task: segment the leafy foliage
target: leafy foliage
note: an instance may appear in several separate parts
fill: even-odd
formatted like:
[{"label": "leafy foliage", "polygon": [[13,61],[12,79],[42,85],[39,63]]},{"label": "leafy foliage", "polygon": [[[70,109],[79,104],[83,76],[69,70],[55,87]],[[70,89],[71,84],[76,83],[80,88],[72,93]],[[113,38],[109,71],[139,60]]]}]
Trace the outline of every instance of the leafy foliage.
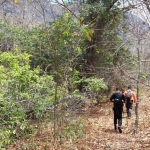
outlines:
[{"label": "leafy foliage", "polygon": [[86,9],[82,8],[81,12],[81,16],[84,18],[83,22],[86,23],[91,22],[90,25],[94,32],[94,34],[92,37],[91,42],[87,41],[87,45],[88,44],[90,48],[87,49],[87,61],[89,64],[93,64],[95,66],[104,66],[108,67],[113,65],[113,54],[115,51],[115,47],[121,43],[121,39],[118,35],[119,33],[119,29],[118,27],[121,21],[121,10],[114,6],[112,10],[110,12],[109,9],[110,1],[103,3],[100,4],[102,5],[98,5],[98,2],[95,1],[95,2],[90,1],[86,3],[88,3],[91,4],[87,6]]},{"label": "leafy foliage", "polygon": [[54,22],[50,24],[45,27],[44,26],[32,28],[31,30],[27,31],[26,30],[22,31],[22,35],[19,39],[20,43],[19,45],[21,48],[22,52],[27,52],[32,55],[31,60],[31,67],[34,68],[39,65],[42,70],[43,68],[43,71],[51,71],[51,73],[55,73],[52,70],[59,66],[58,70],[59,68],[59,72],[62,72],[63,70],[67,71],[69,67],[75,66],[74,65],[75,59],[79,58],[84,50],[84,44],[83,42],[85,38],[90,39],[91,37],[92,31],[87,28],[89,27],[82,25],[84,26],[80,26],[80,24],[71,18],[71,14],[67,13],[63,16],[59,18]]},{"label": "leafy foliage", "polygon": [[[132,60],[133,56],[128,59],[128,49],[121,47],[122,43],[122,39],[120,35],[120,30],[119,26],[121,22],[121,17],[122,11],[117,6],[113,5],[111,0],[103,2],[87,0],[84,4],[85,7],[82,7],[81,13],[79,19],[74,19],[71,15],[71,13],[66,13],[53,22],[46,25],[37,26],[30,29],[24,29],[17,26],[11,26],[3,21],[0,22],[1,31],[0,36],[0,48],[2,52],[0,55],[0,102],[1,108],[0,113],[0,121],[2,126],[0,128],[1,133],[0,136],[1,142],[0,148],[4,147],[5,144],[10,144],[13,138],[18,138],[28,132],[28,123],[26,120],[26,112],[33,111],[36,118],[41,118],[47,110],[54,106],[54,126],[56,127],[56,120],[59,121],[59,118],[55,118],[60,115],[62,118],[65,113],[65,107],[69,106],[69,102],[65,98],[73,95],[76,99],[80,99],[81,94],[79,91],[79,86],[82,85],[85,91],[100,95],[102,91],[107,89],[106,80],[112,78],[112,69],[122,66],[126,63],[128,64],[128,60]],[[77,139],[83,135],[84,126],[81,122],[77,122],[74,124],[69,125],[64,128],[62,137]],[[133,68],[127,65],[126,69],[132,69]],[[71,98],[71,104],[75,100]],[[18,0],[13,0],[16,4]],[[117,81],[119,77],[116,75]]]},{"label": "leafy foliage", "polygon": [[75,120],[72,124],[69,125],[64,127],[63,132],[59,135],[62,139],[62,137],[65,138],[72,139],[73,141],[84,136],[85,133],[84,124],[83,122],[79,120]]},{"label": "leafy foliage", "polygon": [[103,79],[101,78],[99,79],[97,78],[92,77],[90,78],[85,79],[85,82],[89,85],[86,86],[90,91],[95,92],[100,92],[102,90],[107,89],[107,87]]},{"label": "leafy foliage", "polygon": [[[0,85],[1,89],[0,98],[1,99],[0,106],[1,104],[0,117],[1,126],[0,130],[4,131],[1,134],[1,146],[2,148],[4,144],[10,144],[11,141],[13,137],[20,137],[27,129],[27,125],[28,125],[27,121],[25,121],[26,116],[25,113],[30,110],[34,111],[36,117],[42,117],[48,106],[50,106],[54,101],[54,89],[55,83],[52,76],[45,75],[41,76],[39,75],[40,71],[40,67],[33,70],[30,69],[30,64],[29,66],[30,58],[29,60],[30,55],[26,53],[20,53],[19,49],[14,49],[14,53],[8,52],[4,52],[0,54]],[[61,95],[58,90],[58,96],[62,96]],[[3,130],[5,128],[7,130]]]}]

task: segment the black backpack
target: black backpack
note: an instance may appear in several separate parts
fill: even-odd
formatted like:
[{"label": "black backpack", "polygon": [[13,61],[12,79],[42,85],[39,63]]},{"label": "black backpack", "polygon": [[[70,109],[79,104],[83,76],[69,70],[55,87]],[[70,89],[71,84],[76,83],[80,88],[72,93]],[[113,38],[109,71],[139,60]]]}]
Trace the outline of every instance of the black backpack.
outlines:
[{"label": "black backpack", "polygon": [[120,98],[122,98],[122,94],[120,93],[115,93],[114,103],[117,104],[122,103],[122,99]]},{"label": "black backpack", "polygon": [[114,103],[120,103],[120,100],[117,98],[115,98],[114,101]]}]

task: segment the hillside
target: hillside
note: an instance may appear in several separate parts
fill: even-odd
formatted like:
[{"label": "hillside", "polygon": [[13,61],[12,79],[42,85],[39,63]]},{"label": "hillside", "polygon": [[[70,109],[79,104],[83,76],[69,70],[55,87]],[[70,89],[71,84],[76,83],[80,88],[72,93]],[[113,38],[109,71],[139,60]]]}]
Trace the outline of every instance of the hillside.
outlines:
[{"label": "hillside", "polygon": [[23,149],[30,150],[44,150],[42,149],[49,150],[109,150],[107,149],[116,150],[150,150],[150,95],[148,91],[150,89],[146,87],[140,97],[139,108],[139,120],[138,133],[134,135],[133,133],[135,118],[134,108],[136,107],[134,103],[132,118],[127,120],[125,110],[124,108],[123,120],[123,124],[122,128],[124,133],[115,132],[113,126],[113,118],[112,103],[106,102],[101,102],[99,105],[90,107],[86,110],[86,112],[72,118],[75,120],[81,121],[85,124],[84,131],[85,132],[84,136],[75,140],[71,139],[65,140],[61,143],[57,141],[53,142],[52,128],[52,124],[46,124],[40,125],[35,135],[25,140],[19,140],[13,145],[6,149],[9,150],[19,150]]},{"label": "hillside", "polygon": [[[65,4],[61,5],[58,3],[54,3],[55,1],[54,2],[47,0],[41,0],[39,1],[35,0],[28,2],[23,0],[19,0],[19,2],[15,4],[12,0],[6,0],[8,1],[2,0],[2,2],[0,2],[0,19],[3,19],[10,23],[18,25],[22,24],[31,25],[35,25],[48,23],[53,21],[66,12],[70,12],[73,14],[78,15],[79,13],[79,9],[82,7],[86,7],[84,6],[77,2]],[[130,12],[126,12],[124,17],[125,23],[129,25],[131,29],[136,28],[134,27],[138,25],[140,28],[141,32],[146,31],[147,31],[149,26],[148,23],[142,20],[138,15],[139,14],[133,14],[132,11]]]},{"label": "hillside", "polygon": [[78,14],[78,12],[79,4],[76,3],[71,5],[69,4],[66,6],[68,7],[66,10],[66,8],[55,3],[52,3],[48,0],[44,0],[36,1],[36,0],[28,2],[23,0],[19,0],[19,2],[15,4],[12,0],[7,0],[9,1],[4,1],[0,3],[0,19],[2,19],[11,24],[15,25],[19,25],[25,27],[29,27],[33,26],[47,23],[52,22],[60,16],[66,12],[70,12],[71,9],[72,13]]},{"label": "hillside", "polygon": [[[23,0],[19,0],[19,2],[15,4],[14,4],[12,0],[6,0],[8,1],[3,0],[0,4],[0,19],[2,19],[11,24],[20,26],[24,28],[31,28],[31,27],[43,24],[47,24],[54,21],[60,16],[66,12],[71,12],[72,16],[76,15],[77,17],[79,13],[79,9],[82,7],[86,7],[76,2],[74,4],[68,3],[70,4],[65,4],[66,6],[65,7],[60,5],[60,4],[55,3],[51,3],[51,1],[46,0],[42,0],[38,1],[34,0],[30,3]],[[123,26],[120,27],[123,28],[121,29],[126,28],[126,35],[124,32],[120,33],[121,37],[122,37],[127,48],[128,48],[134,53],[136,53],[137,49],[137,37],[141,36],[144,40],[142,41],[144,44],[142,48],[142,54],[148,53],[149,41],[149,27],[148,20],[145,20],[141,19],[140,13],[132,13],[135,11],[129,11],[131,12],[126,12],[123,18]]]}]

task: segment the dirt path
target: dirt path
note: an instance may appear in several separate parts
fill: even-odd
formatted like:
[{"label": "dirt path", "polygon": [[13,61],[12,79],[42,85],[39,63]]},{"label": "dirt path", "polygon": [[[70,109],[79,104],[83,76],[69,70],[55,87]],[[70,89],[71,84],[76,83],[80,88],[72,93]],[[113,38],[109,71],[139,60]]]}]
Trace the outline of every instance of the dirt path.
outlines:
[{"label": "dirt path", "polygon": [[125,106],[124,108],[123,119],[123,123],[122,127],[123,133],[119,134],[121,133],[114,131],[113,120],[113,114],[112,107],[109,103],[104,104],[104,107],[97,106],[97,107],[92,108],[92,109],[89,116],[88,117],[89,125],[85,138],[78,142],[80,143],[78,149],[81,150],[103,150],[107,149],[116,150],[150,150],[150,98],[143,96],[141,97],[141,101],[139,104],[139,121],[138,132],[135,136],[133,133],[134,126],[135,120],[135,111],[134,113],[135,107],[135,103],[133,106],[132,116],[131,119],[128,119],[125,110]]},{"label": "dirt path", "polygon": [[[85,135],[84,137],[74,141],[70,140],[58,145],[59,144],[53,145],[52,136],[52,127],[48,124],[42,127],[40,131],[40,132],[35,134],[35,137],[33,137],[25,141],[18,141],[15,146],[9,148],[8,150],[23,150],[23,146],[25,150],[150,150],[150,94],[145,94],[148,96],[141,96],[140,98],[141,102],[139,102],[139,120],[138,133],[134,135],[133,132],[135,120],[135,103],[133,106],[132,116],[131,119],[126,118],[126,112],[123,113],[123,123],[122,127],[123,133],[121,133],[114,131],[113,120],[113,118],[112,103],[104,103],[93,107],[86,110],[85,115],[83,115],[76,117],[77,121],[79,118],[85,125]],[[125,108],[124,106],[124,110],[125,112]]]}]

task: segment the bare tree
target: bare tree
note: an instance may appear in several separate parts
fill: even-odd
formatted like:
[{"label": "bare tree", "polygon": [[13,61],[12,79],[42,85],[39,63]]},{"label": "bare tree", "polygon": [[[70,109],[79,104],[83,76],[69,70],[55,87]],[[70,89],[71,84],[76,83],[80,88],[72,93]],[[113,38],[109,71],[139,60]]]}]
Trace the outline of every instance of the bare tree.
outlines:
[{"label": "bare tree", "polygon": [[[141,83],[143,83],[145,85],[147,84],[142,82],[141,75],[143,68],[146,72],[146,70],[145,66],[143,66],[141,62],[142,59],[146,60],[148,58],[149,54],[149,49],[147,45],[149,45],[149,32],[150,34],[149,25],[149,20],[148,20],[150,17],[150,5],[149,1],[145,0],[136,0],[138,1],[133,0],[129,0],[127,1],[126,2],[126,6],[132,8],[128,10],[129,14],[130,16],[131,14],[131,18],[128,23],[129,23],[128,29],[129,33],[129,34],[124,35],[128,38],[125,38],[132,43],[133,43],[131,47],[130,45],[129,47],[133,53],[137,56],[137,66],[134,72],[127,73],[130,74],[131,79],[135,79],[133,80],[136,81],[137,93],[137,102],[135,108],[136,119],[135,120],[134,133],[137,133],[138,127],[139,114],[138,113],[138,106],[140,101],[139,98],[139,88]],[[142,62],[146,63],[148,61],[142,61]],[[146,65],[149,69],[148,65]],[[130,7],[131,6],[133,7]]]}]

